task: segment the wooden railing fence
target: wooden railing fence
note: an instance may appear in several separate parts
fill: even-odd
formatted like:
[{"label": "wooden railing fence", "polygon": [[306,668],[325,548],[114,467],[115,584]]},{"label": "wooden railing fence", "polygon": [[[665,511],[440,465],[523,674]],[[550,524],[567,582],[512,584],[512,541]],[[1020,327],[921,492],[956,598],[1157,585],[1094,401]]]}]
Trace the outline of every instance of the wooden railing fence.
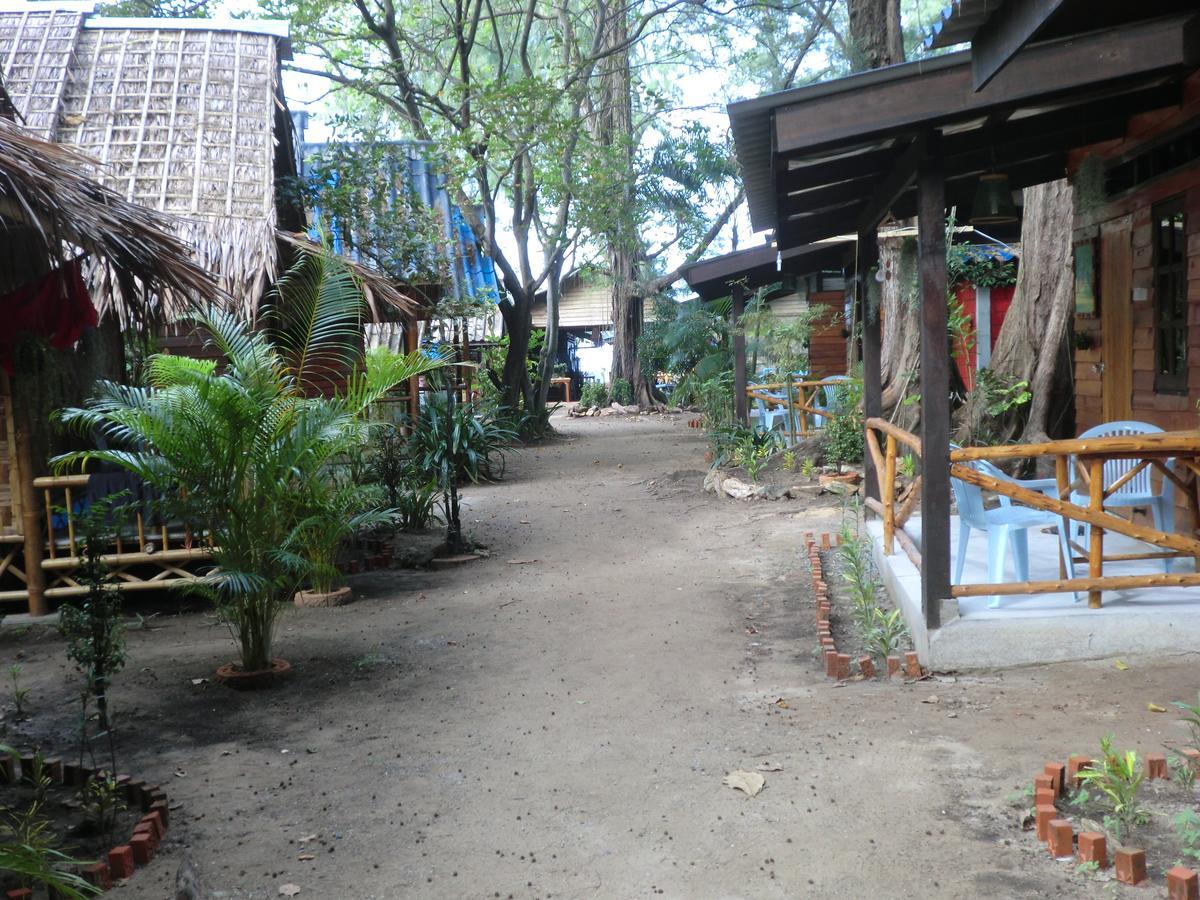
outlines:
[{"label": "wooden railing fence", "polygon": [[[1057,514],[1067,536],[1074,533],[1073,521],[1090,525],[1088,547],[1080,547],[1073,539],[1067,542],[1073,561],[1088,565],[1087,577],[1069,577],[1065,560],[1060,558],[1059,579],[951,586],[954,597],[1088,591],[1090,607],[1099,608],[1102,591],[1162,586],[1200,586],[1200,433],[1172,433],[954,449],[950,451],[951,476],[1017,503]],[[883,551],[892,554],[897,539],[918,568],[922,563],[916,540],[903,528],[914,510],[920,490],[919,477],[898,494],[896,476],[899,447],[904,446],[920,459],[922,443],[916,436],[878,417],[866,421],[866,444],[880,487],[880,499],[867,498],[866,505],[883,519]],[[1106,509],[1103,502],[1140,473],[1152,467],[1185,495],[1191,520],[1191,534],[1165,532],[1123,518]],[[1051,497],[1007,479],[997,478],[967,464],[976,460],[1007,461],[1053,456],[1059,497]],[[1104,575],[1104,562],[1187,557],[1195,559],[1197,572],[1124,575]],[[1109,532],[1133,538],[1159,550],[1105,555],[1104,536]],[[1137,459],[1137,464],[1106,487],[1103,473],[1105,463],[1117,459]],[[1069,498],[1087,493],[1088,506],[1076,504]]]}]

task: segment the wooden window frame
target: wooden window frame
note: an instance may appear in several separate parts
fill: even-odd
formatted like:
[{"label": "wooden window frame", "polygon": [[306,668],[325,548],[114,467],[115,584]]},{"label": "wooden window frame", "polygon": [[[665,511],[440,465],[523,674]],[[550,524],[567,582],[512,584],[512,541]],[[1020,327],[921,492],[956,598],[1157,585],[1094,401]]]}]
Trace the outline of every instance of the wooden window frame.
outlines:
[{"label": "wooden window frame", "polygon": [[[1189,364],[1188,354],[1187,249],[1187,218],[1185,198],[1181,195],[1156,203],[1152,208],[1153,230],[1153,337],[1154,343],[1155,393],[1187,395]],[[1178,247],[1178,259],[1165,262],[1162,257],[1162,222],[1165,217],[1182,216],[1183,228],[1181,234],[1182,246]],[[1164,333],[1182,330],[1184,351],[1181,371],[1164,373]],[[1165,305],[1169,298],[1170,308]]]}]

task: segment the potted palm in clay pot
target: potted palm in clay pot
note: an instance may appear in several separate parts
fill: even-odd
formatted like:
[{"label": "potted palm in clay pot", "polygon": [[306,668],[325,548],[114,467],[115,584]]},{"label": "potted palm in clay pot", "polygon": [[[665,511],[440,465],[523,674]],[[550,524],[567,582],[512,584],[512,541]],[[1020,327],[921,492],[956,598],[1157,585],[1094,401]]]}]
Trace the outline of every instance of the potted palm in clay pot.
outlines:
[{"label": "potted palm in clay pot", "polygon": [[[366,410],[396,384],[442,366],[442,361],[417,352],[404,356],[382,349],[361,355],[363,296],[351,273],[327,253],[305,252],[280,282],[272,307],[263,318],[267,326],[256,331],[229,312],[210,312],[194,316],[197,325],[220,355],[220,362],[159,354],[149,359],[147,383],[139,388],[101,381],[87,406],[60,411],[64,423],[104,434],[111,449],[71,452],[54,460],[60,470],[91,459],[115,464],[138,476],[165,498],[171,514],[203,531],[211,542],[214,566],[187,587],[212,599],[240,649],[240,659],[217,670],[220,679],[245,688],[268,683],[291,668],[273,653],[276,620],[300,587],[324,568],[309,547],[317,485],[336,462],[366,441]],[[313,391],[313,384],[329,384],[328,369],[347,372],[344,389],[325,397]]]}]

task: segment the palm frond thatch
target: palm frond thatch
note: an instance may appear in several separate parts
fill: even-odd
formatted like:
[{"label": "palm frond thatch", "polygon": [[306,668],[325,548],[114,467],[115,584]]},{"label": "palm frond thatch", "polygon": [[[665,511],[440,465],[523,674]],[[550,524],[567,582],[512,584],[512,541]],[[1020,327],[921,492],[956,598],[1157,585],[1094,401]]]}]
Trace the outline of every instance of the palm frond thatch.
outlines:
[{"label": "palm frond thatch", "polygon": [[190,250],[175,235],[175,226],[168,217],[127,201],[84,174],[96,166],[95,161],[72,149],[37,138],[9,120],[0,118],[0,226],[4,229],[33,229],[53,266],[86,251],[122,288],[122,308],[115,310],[123,322],[143,322],[179,314],[191,300],[215,295],[216,287],[210,276],[192,261]]}]

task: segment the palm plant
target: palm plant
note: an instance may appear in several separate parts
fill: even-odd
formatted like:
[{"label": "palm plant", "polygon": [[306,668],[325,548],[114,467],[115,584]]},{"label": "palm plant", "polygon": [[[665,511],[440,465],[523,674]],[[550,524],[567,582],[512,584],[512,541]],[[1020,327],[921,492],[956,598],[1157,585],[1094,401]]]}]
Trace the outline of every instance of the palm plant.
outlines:
[{"label": "palm plant", "polygon": [[[318,567],[308,544],[315,521],[328,514],[329,492],[310,488],[367,439],[366,410],[397,383],[442,366],[443,361],[415,352],[404,357],[381,348],[361,356],[362,294],[351,275],[327,254],[305,253],[282,280],[261,331],[256,331],[227,312],[211,311],[193,317],[222,358],[220,367],[215,361],[158,355],[148,360],[148,383],[141,388],[101,381],[86,407],[60,411],[64,423],[104,435],[111,449],[67,453],[53,461],[60,470],[91,459],[114,464],[134,473],[165,497],[170,513],[204,531],[212,543],[215,566],[191,586],[213,600],[240,647],[242,671],[264,671],[271,667],[274,624],[284,604]],[[332,396],[316,395],[315,388],[335,382],[345,385]]]}]

